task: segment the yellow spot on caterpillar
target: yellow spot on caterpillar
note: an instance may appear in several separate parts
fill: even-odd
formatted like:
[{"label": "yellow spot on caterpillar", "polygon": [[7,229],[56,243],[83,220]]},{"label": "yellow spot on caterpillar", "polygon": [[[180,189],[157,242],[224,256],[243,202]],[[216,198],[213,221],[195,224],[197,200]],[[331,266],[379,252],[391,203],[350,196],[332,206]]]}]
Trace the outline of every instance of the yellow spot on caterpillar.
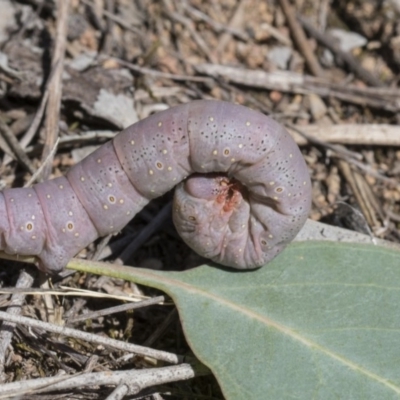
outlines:
[{"label": "yellow spot on caterpillar", "polygon": [[177,179],[175,176],[173,179],[174,183]]},{"label": "yellow spot on caterpillar", "polygon": [[71,212],[70,210],[68,213],[69,216],[72,216],[73,214],[72,210]]},{"label": "yellow spot on caterpillar", "polygon": [[235,158],[231,158],[231,162],[235,162],[236,161]]},{"label": "yellow spot on caterpillar", "polygon": [[60,187],[58,188],[62,190],[64,187],[61,183],[58,187]]},{"label": "yellow spot on caterpillar", "polygon": [[86,180],[85,179],[82,175],[80,178],[80,179],[82,182]]},{"label": "yellow spot on caterpillar", "polygon": [[132,212],[128,211],[127,210],[126,215],[130,215],[131,213]]},{"label": "yellow spot on caterpillar", "polygon": [[212,123],[214,121],[214,117],[209,117],[209,119]]},{"label": "yellow spot on caterpillar", "polygon": [[274,200],[278,200],[278,197],[276,196],[273,197]]},{"label": "yellow spot on caterpillar", "polygon": [[248,120],[246,123],[246,126],[250,126],[251,124]]},{"label": "yellow spot on caterpillar", "polygon": [[150,175],[153,175],[154,173],[154,171],[150,169],[149,172]]},{"label": "yellow spot on caterpillar", "polygon": [[274,235],[270,234],[267,236],[272,239],[274,237],[272,236]]},{"label": "yellow spot on caterpillar", "polygon": [[114,226],[110,225],[109,228],[110,229],[114,229]]},{"label": "yellow spot on caterpillar", "polygon": [[291,197],[291,193],[288,193],[288,197]]},{"label": "yellow spot on caterpillar", "polygon": [[75,237],[79,237],[79,233],[77,231],[74,235]]},{"label": "yellow spot on caterpillar", "polygon": [[243,148],[243,144],[239,144],[238,146],[239,148]]},{"label": "yellow spot on caterpillar", "polygon": [[65,233],[66,232],[65,228],[62,228],[62,232]]},{"label": "yellow spot on caterpillar", "polygon": [[52,195],[48,194],[45,196],[49,199],[52,197],[50,196]]},{"label": "yellow spot on caterpillar", "polygon": [[212,154],[215,156],[219,153],[218,152],[217,150],[213,150]]},{"label": "yellow spot on caterpillar", "polygon": [[172,171],[172,167],[170,165],[167,169],[168,171]]},{"label": "yellow spot on caterpillar", "polygon": [[271,186],[275,184],[275,182],[274,181],[270,181],[269,183]]},{"label": "yellow spot on caterpillar", "polygon": [[32,238],[30,239],[35,240],[36,238],[36,236],[34,235],[30,237]]},{"label": "yellow spot on caterpillar", "polygon": [[99,163],[99,165],[102,161],[100,157],[98,160],[97,158],[97,163]]},{"label": "yellow spot on caterpillar", "polygon": [[303,185],[306,185],[308,183],[305,181],[304,180]]},{"label": "yellow spot on caterpillar", "polygon": [[32,197],[32,193],[30,193],[29,192],[28,197]]},{"label": "yellow spot on caterpillar", "polygon": [[120,199],[119,202],[120,204],[124,204],[124,199]]},{"label": "yellow spot on caterpillar", "polygon": [[108,205],[104,204],[103,207],[104,210],[108,210],[109,206],[108,208]]},{"label": "yellow spot on caterpillar", "polygon": [[10,202],[14,202],[14,198],[12,198],[11,197]]},{"label": "yellow spot on caterpillar", "polygon": [[293,154],[289,154],[289,158],[292,158],[293,156]]},{"label": "yellow spot on caterpillar", "polygon": [[35,220],[35,215],[32,215],[31,218],[33,220]]},{"label": "yellow spot on caterpillar", "polygon": [[162,122],[158,122],[158,127],[161,127],[162,126]]},{"label": "yellow spot on caterpillar", "polygon": [[134,139],[133,141],[132,139],[130,142],[131,145],[134,145],[135,143]]}]

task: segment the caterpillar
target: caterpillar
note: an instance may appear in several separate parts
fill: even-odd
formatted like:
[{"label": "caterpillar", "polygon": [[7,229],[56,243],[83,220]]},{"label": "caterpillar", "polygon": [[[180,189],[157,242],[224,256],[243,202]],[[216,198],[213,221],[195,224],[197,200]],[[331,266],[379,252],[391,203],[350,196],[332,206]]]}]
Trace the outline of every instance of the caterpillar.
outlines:
[{"label": "caterpillar", "polygon": [[150,200],[160,196],[176,186],[173,204],[173,220],[178,232],[186,243],[198,253],[222,265],[240,269],[258,268],[273,259],[296,235],[307,219],[311,205],[311,182],[305,161],[295,142],[282,126],[267,116],[242,106],[216,100],[198,100],[171,108],[153,115],[128,127],[73,167],[63,176],[26,188],[11,188],[0,192],[0,250],[13,254],[37,256],[40,270],[52,273],[62,270],[71,258],[97,238],[121,230]]}]

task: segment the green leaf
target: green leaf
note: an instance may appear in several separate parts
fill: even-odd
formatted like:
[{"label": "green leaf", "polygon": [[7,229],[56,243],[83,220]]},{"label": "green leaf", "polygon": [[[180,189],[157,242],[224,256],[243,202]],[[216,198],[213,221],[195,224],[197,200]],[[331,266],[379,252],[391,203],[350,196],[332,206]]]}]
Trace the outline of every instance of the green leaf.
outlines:
[{"label": "green leaf", "polygon": [[376,246],[344,243],[304,242],[291,245],[275,260],[259,270],[246,272],[236,272],[205,266],[185,272],[164,273],[123,267],[118,270],[118,276],[164,290],[173,298],[178,308],[187,339],[195,355],[212,370],[228,400],[267,399],[400,399],[400,252]]}]

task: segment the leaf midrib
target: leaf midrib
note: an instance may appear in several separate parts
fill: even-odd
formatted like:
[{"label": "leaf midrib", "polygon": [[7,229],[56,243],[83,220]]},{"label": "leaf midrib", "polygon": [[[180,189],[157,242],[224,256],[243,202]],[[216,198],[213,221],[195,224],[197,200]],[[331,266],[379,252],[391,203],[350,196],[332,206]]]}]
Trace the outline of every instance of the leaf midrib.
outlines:
[{"label": "leaf midrib", "polygon": [[[217,295],[195,287],[190,284],[171,278],[161,273],[153,273],[142,270],[135,270],[133,274],[135,278],[135,280],[141,276],[145,279],[145,284],[155,287],[168,293],[174,300],[177,296],[174,292],[170,290],[171,285],[177,287],[189,293],[197,295],[220,303],[231,309],[239,312],[249,318],[257,320],[268,327],[273,328],[279,332],[308,347],[313,349],[330,358],[337,361],[351,369],[362,374],[394,391],[395,393],[400,394],[400,387],[390,382],[386,379],[350,360],[309,339],[302,336],[297,332],[273,320]],[[175,303],[179,310],[179,302],[175,301]]]}]

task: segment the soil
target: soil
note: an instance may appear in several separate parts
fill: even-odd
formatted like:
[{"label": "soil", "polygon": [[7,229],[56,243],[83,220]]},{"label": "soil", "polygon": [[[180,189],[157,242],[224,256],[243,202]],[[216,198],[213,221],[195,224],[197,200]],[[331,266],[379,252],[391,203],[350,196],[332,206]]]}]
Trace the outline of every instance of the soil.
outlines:
[{"label": "soil", "polygon": [[[160,110],[197,99],[218,99],[242,104],[270,115],[281,123],[299,130],[297,138],[311,174],[313,189],[312,219],[365,233],[394,242],[400,242],[400,111],[400,1],[258,0],[69,0],[60,8],[52,1],[27,0],[23,1],[0,0],[0,132],[1,162],[0,189],[27,185],[36,170],[45,164],[36,180],[61,176],[74,164],[121,129]],[[74,328],[180,354],[190,354],[173,305],[157,305],[74,323],[67,322],[76,316],[124,303],[117,299],[74,296],[44,296],[37,293],[24,296],[20,304],[22,315],[56,323],[64,323]],[[151,362],[142,357],[123,358],[124,352],[33,330],[20,326],[15,331],[7,351],[1,378],[3,383],[88,371],[108,371],[152,367]],[[110,261],[120,260],[126,265],[162,270],[186,270],[204,261],[182,242],[173,227],[171,216],[163,211],[174,195],[170,193],[148,204],[120,233],[97,241],[79,254],[80,258]],[[155,296],[160,292],[124,281],[82,273],[67,271],[50,279],[53,290],[63,287],[84,289],[112,295]],[[218,385],[212,374],[187,381],[164,385],[142,393],[142,398],[223,399]],[[14,288],[23,268],[33,277],[32,287],[46,285],[47,277],[26,264],[3,260],[0,269],[0,285]],[[51,398],[103,399],[114,390],[100,388],[56,392]],[[0,295],[0,307],[5,310],[10,304],[10,293]],[[363,132],[376,125],[376,135],[370,140]],[[328,134],[334,128],[348,128],[335,138]],[[19,398],[44,399],[48,394],[30,394]],[[144,239],[138,236],[145,228],[150,232]],[[384,136],[389,126],[393,130],[390,136]]]}]

